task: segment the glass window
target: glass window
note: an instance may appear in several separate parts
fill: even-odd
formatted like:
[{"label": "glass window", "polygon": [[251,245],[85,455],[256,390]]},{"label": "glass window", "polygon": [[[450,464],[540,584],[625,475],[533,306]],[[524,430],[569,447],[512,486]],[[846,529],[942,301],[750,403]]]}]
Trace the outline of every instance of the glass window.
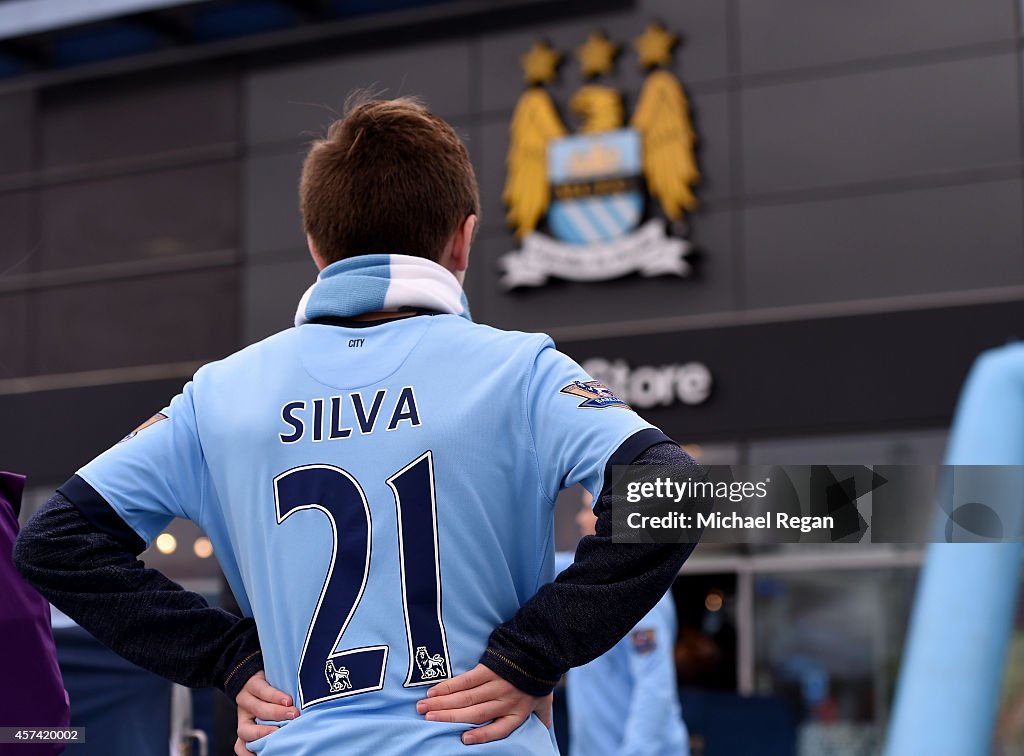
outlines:
[{"label": "glass window", "polygon": [[829,753],[857,756],[877,753],[891,705],[917,572],[914,567],[758,574],[754,582],[755,685],[757,694],[785,699],[798,723],[798,755],[805,756]]}]

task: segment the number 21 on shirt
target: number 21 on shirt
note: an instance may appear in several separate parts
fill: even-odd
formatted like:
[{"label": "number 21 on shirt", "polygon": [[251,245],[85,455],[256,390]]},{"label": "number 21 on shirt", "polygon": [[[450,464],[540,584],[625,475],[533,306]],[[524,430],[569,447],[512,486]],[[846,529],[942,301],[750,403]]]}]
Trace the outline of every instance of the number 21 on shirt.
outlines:
[{"label": "number 21 on shirt", "polygon": [[[328,464],[313,464],[291,469],[274,478],[277,521],[279,525],[298,512],[315,509],[327,517],[332,531],[332,551],[329,569],[308,630],[298,669],[299,698],[302,708],[335,699],[383,689],[388,653],[386,644],[337,650],[363,596],[369,574],[372,520],[365,492],[353,476],[343,469]],[[402,600],[408,647],[408,670],[403,687],[426,686],[451,676],[450,661],[441,608],[436,502],[432,453],[428,450],[385,480],[394,496],[397,513]]]}]

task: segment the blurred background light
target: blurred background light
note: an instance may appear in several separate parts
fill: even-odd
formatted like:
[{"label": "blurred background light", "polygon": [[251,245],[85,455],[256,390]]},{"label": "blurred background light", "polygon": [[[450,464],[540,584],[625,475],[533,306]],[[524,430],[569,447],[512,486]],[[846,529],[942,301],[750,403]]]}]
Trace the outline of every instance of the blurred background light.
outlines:
[{"label": "blurred background light", "polygon": [[211,541],[207,537],[203,536],[196,539],[193,545],[193,550],[196,556],[202,559],[206,559],[213,555],[213,549]]},{"label": "blurred background light", "polygon": [[177,539],[169,533],[161,533],[156,540],[156,547],[159,552],[166,555],[173,554],[177,548]]}]

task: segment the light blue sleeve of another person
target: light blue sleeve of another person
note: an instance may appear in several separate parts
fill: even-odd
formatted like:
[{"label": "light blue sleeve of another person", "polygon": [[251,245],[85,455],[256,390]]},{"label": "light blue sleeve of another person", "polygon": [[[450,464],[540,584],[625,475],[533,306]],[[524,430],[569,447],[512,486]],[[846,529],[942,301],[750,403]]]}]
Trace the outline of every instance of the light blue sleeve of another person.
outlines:
[{"label": "light blue sleeve of another person", "polygon": [[[666,594],[632,631],[602,657],[581,668],[570,670],[568,678],[570,732],[573,738],[572,753],[594,756],[599,753],[620,756],[689,756],[688,735],[682,716],[678,695],[674,656],[677,627],[676,610],[670,593]],[[555,552],[555,569],[557,574],[572,564],[573,552]],[[628,679],[608,679],[615,675],[628,675]],[[583,737],[583,744],[574,741]]]},{"label": "light blue sleeve of another person", "polygon": [[175,516],[199,522],[204,500],[208,490],[208,477],[198,434],[190,381],[168,406],[125,438],[79,470],[77,474],[93,487],[135,532],[149,545]]},{"label": "light blue sleeve of another person", "polygon": [[633,688],[619,756],[663,756],[667,754],[689,754],[688,739],[679,701],[675,669],[674,652],[677,628],[675,607],[670,594],[666,594],[621,643],[625,646]]},{"label": "light blue sleeve of another person", "polygon": [[[931,543],[919,580],[884,752],[885,756],[901,756],[908,753],[948,754],[988,753],[998,712],[1005,664],[1018,601],[1022,547],[1020,543]],[[999,465],[1016,466],[1024,464],[1024,343],[986,351],[973,364],[958,401],[946,455],[946,465]],[[1019,521],[1003,523],[1008,533],[1017,532]]]},{"label": "light blue sleeve of another person", "polygon": [[980,355],[970,372],[963,388],[957,408],[946,454],[946,465],[1024,465],[1024,342],[988,351]]}]

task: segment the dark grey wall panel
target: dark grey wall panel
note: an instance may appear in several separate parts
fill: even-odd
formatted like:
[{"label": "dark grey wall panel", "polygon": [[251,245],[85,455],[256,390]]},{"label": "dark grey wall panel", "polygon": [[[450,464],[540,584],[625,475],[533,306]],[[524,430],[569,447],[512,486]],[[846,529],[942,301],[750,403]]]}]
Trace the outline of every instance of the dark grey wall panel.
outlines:
[{"label": "dark grey wall panel", "polygon": [[53,186],[41,191],[42,242],[40,260],[40,269],[76,267],[120,261],[144,260],[198,252],[231,249],[237,247],[239,178],[237,162],[230,161],[169,170]]},{"label": "dark grey wall panel", "polygon": [[298,187],[305,150],[296,148],[280,153],[252,155],[246,159],[244,169],[244,188],[243,244],[246,256],[252,259],[273,255],[284,250],[302,249],[306,246],[299,206]]},{"label": "dark grey wall panel", "polygon": [[1016,163],[1020,157],[1020,136],[1017,55],[1006,54],[746,89],[742,93],[743,159],[746,191],[753,193],[806,188]]},{"label": "dark grey wall panel", "polygon": [[251,73],[245,85],[247,142],[251,144],[307,139],[321,135],[326,127],[341,114],[347,97],[353,90],[370,88],[387,96],[420,95],[433,111],[448,119],[470,113],[470,43],[464,39],[439,44],[420,45],[313,62]]},{"label": "dark grey wall panel", "polygon": [[483,112],[510,112],[524,87],[523,76],[519,60],[537,38],[544,38],[565,57],[558,79],[549,89],[562,107],[583,82],[575,52],[593,30],[602,29],[611,39],[624,47],[618,61],[618,71],[609,83],[625,91],[632,102],[644,77],[631,44],[651,20],[660,19],[668,30],[680,36],[682,43],[677,49],[672,69],[685,84],[719,79],[727,74],[726,20],[726,4],[720,0],[639,0],[633,12],[605,13],[581,16],[565,22],[548,24],[542,29],[518,29],[513,32],[486,35],[480,39],[480,101]]},{"label": "dark grey wall panel", "polygon": [[[37,392],[28,394],[0,395],[0,415],[6,428],[15,428],[18,432],[0,433],[0,457],[2,468],[28,475],[30,486],[52,486],[44,493],[48,497],[53,489],[71,476],[77,469],[114,444],[146,418],[163,408],[188,380],[186,376],[174,379]],[[54,432],[55,428],[68,427],[70,417],[74,419],[69,432]]]},{"label": "dark grey wall panel", "polygon": [[1022,191],[1019,179],[971,185],[935,188],[918,191],[848,198],[794,205],[750,208],[745,213],[746,264],[744,269],[746,300],[751,307],[784,305],[966,289],[1024,283],[1024,238],[1021,219]]},{"label": "dark grey wall panel", "polygon": [[33,253],[31,235],[32,205],[36,197],[28,192],[0,193],[0,279],[7,275],[14,275],[27,273],[33,269],[36,261]]},{"label": "dark grey wall panel", "polygon": [[310,257],[295,249],[293,260],[249,265],[242,269],[242,295],[243,343],[249,344],[292,326],[297,306],[302,294],[316,280],[317,270]]},{"label": "dark grey wall panel", "polygon": [[[686,81],[698,82],[718,78],[728,73],[729,37],[727,29],[728,17],[728,4],[718,0],[642,0],[636,4],[635,17],[643,27],[651,21],[660,20],[670,32],[680,35],[680,42],[676,52],[676,72]],[[620,35],[618,30],[608,29],[609,34]],[[635,35],[630,33],[629,40],[630,44]],[[635,55],[631,50],[629,56]]]},{"label": "dark grey wall panel", "polygon": [[702,177],[701,182],[696,188],[698,199],[711,200],[733,196],[732,175],[731,136],[732,122],[729,96],[725,93],[711,92],[689,93],[693,126],[697,135],[696,152],[698,164]]},{"label": "dark grey wall panel", "polygon": [[481,129],[477,120],[473,118],[464,120],[455,120],[451,122],[454,129],[466,147],[469,154],[478,185],[478,190],[481,179],[484,153],[484,148]]},{"label": "dark grey wall panel", "polygon": [[747,73],[817,66],[880,56],[911,53],[1015,38],[1014,0],[861,0],[738,0],[742,69]]},{"label": "dark grey wall panel", "polygon": [[489,233],[499,233],[507,229],[505,218],[507,210],[502,201],[502,194],[506,177],[506,159],[509,142],[509,125],[507,116],[499,115],[484,121],[479,129],[481,146],[480,167],[477,176],[481,199],[482,220],[482,231]]},{"label": "dark grey wall panel", "polygon": [[34,364],[35,372],[44,374],[193,360],[210,360],[226,356],[238,346],[238,276],[235,268],[222,269],[142,278],[44,290],[36,294],[38,331]]},{"label": "dark grey wall panel", "polygon": [[685,279],[670,276],[647,279],[636,276],[600,283],[577,283],[552,280],[548,285],[534,289],[524,288],[507,293],[498,286],[498,257],[518,246],[510,236],[489,237],[478,242],[471,263],[471,275],[476,277],[470,303],[476,320],[503,328],[545,331],[559,326],[608,323],[695,313],[728,310],[736,306],[733,287],[735,264],[732,240],[732,212],[701,212],[692,219],[694,245],[702,252],[693,278]]},{"label": "dark grey wall panel", "polygon": [[937,465],[942,463],[948,434],[944,429],[929,431],[903,432],[833,437],[824,436],[752,442],[749,447],[749,464],[790,465],[794,464]]},{"label": "dark grey wall panel", "polygon": [[32,338],[29,327],[29,304],[30,294],[25,293],[0,294],[0,359],[0,379],[18,377],[26,375],[29,369],[29,345]]},{"label": "dark grey wall panel", "polygon": [[33,151],[36,134],[35,121],[35,109],[36,93],[32,90],[24,90],[0,96],[0,174],[9,173],[25,172],[33,169]]},{"label": "dark grey wall panel", "polygon": [[107,79],[44,92],[41,103],[42,159],[45,166],[50,167],[143,156],[239,141],[238,77],[221,73],[214,74],[132,78],[120,81]]}]

